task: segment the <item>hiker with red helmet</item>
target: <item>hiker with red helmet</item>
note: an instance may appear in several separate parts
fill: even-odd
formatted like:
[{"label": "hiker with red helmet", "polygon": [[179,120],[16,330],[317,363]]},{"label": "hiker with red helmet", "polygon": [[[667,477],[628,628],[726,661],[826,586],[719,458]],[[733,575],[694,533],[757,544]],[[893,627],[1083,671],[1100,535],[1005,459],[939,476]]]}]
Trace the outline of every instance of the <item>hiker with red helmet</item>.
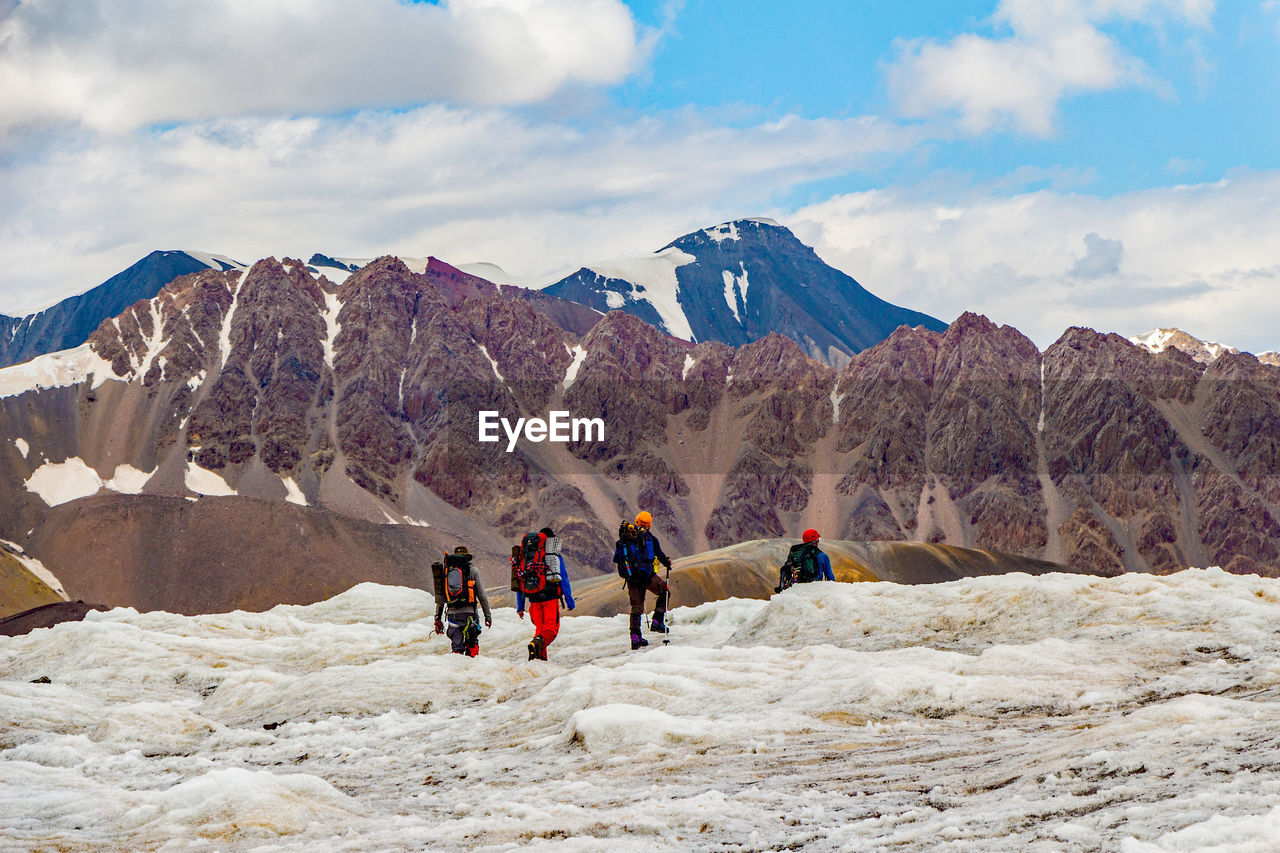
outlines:
[{"label": "hiker with red helmet", "polygon": [[668,602],[668,583],[655,571],[655,562],[665,566],[669,573],[672,563],[663,551],[658,540],[651,531],[652,517],[648,511],[640,511],[634,523],[622,522],[613,560],[618,568],[618,573],[626,582],[630,606],[630,634],[632,651],[647,646],[648,642],[641,633],[646,592],[653,592],[657,597],[650,628],[654,632],[666,633],[665,615]]},{"label": "hiker with red helmet", "polygon": [[818,546],[820,536],[816,529],[808,529],[803,532],[801,543],[791,546],[786,559],[780,569],[780,581],[774,592],[780,592],[796,583],[807,583],[819,580],[835,581],[828,555],[821,551]]},{"label": "hiker with red helmet", "polygon": [[560,626],[560,601],[572,612],[575,605],[565,562],[561,553],[561,541],[548,526],[535,533],[527,534],[520,545],[515,547],[512,554],[513,588],[516,593],[517,615],[523,620],[527,602],[530,618],[535,628],[535,635],[528,645],[529,660],[547,660],[547,648],[558,634]]}]

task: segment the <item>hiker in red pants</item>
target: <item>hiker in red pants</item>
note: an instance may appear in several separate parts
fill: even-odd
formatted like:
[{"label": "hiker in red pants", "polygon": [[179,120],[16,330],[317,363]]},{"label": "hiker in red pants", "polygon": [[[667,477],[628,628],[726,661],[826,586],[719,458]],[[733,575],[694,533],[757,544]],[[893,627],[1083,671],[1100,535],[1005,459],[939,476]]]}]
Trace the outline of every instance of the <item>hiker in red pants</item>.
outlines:
[{"label": "hiker in red pants", "polygon": [[[547,660],[547,647],[555,640],[560,628],[560,604],[562,599],[570,612],[575,606],[564,560],[560,552],[561,542],[550,527],[543,527],[538,534],[541,553],[534,551],[534,555],[524,560],[525,566],[537,566],[536,570],[544,573],[543,589],[527,593],[522,589],[516,588],[517,613],[523,620],[527,604],[530,618],[535,628],[535,635],[528,645],[529,660]],[[533,540],[527,535],[526,540],[532,546]]]}]

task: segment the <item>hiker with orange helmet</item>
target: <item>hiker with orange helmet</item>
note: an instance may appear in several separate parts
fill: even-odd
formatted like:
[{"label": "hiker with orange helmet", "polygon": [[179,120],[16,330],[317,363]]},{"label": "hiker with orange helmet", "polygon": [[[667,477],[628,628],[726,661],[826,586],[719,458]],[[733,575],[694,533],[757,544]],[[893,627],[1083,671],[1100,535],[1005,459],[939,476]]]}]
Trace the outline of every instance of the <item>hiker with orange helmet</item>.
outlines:
[{"label": "hiker with orange helmet", "polygon": [[803,532],[801,542],[791,546],[786,559],[780,569],[779,585],[773,591],[777,593],[797,583],[807,583],[819,580],[835,581],[828,555],[821,551],[818,546],[820,536],[816,529],[808,529]]},{"label": "hiker with orange helmet", "polygon": [[668,584],[655,570],[655,561],[670,571],[671,561],[663,551],[660,542],[651,532],[652,516],[648,511],[640,511],[633,523],[623,522],[615,548],[614,560],[619,574],[626,582],[630,606],[630,636],[632,650],[647,646],[648,642],[641,633],[646,592],[653,592],[657,597],[650,628],[654,632],[666,633],[665,615],[668,602]]}]

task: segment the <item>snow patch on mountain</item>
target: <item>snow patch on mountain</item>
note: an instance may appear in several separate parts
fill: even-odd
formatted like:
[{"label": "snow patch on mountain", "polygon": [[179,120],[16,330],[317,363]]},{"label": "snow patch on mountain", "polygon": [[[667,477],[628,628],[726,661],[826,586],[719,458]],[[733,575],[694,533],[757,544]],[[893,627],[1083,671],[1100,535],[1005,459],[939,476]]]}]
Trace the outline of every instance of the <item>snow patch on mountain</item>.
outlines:
[{"label": "snow patch on mountain", "polygon": [[723,270],[724,292],[724,298],[736,321],[741,322],[741,318],[738,309],[737,301],[740,297],[735,285],[735,276],[728,270]]},{"label": "snow patch on mountain", "polygon": [[232,297],[232,301],[224,317],[220,333],[220,369],[224,368],[231,351],[231,342],[230,337],[233,318],[238,306],[238,301],[241,289],[248,273],[247,269],[239,275]]},{"label": "snow patch on mountain", "polygon": [[731,221],[704,230],[704,233],[711,239],[718,243],[726,240],[733,241],[738,241],[740,238],[735,221]]},{"label": "snow patch on mountain", "polygon": [[87,343],[72,349],[43,355],[24,363],[0,369],[0,398],[16,396],[31,391],[89,383],[92,390],[96,389],[109,378],[116,378],[111,364],[102,358]]},{"label": "snow patch on mountain", "polygon": [[131,495],[140,493],[151,475],[126,464],[118,465],[111,479],[103,480],[95,470],[78,457],[71,457],[59,463],[46,462],[34,471],[25,482],[27,490],[37,495],[50,507],[97,494],[102,488]]},{"label": "snow patch on mountain", "polygon": [[742,323],[744,319],[740,316],[738,304],[741,303],[745,312],[746,301],[749,284],[749,278],[744,262],[739,262],[741,274],[738,275],[729,270],[723,270],[722,275],[724,286],[724,297],[736,321]]},{"label": "snow patch on mountain", "polygon": [[529,289],[536,289],[536,285],[531,284],[527,279],[509,273],[501,267],[495,264],[486,262],[475,262],[455,266],[460,271],[486,280],[495,284],[516,286]]},{"label": "snow patch on mountain", "polygon": [[338,319],[342,306],[337,293],[325,293],[325,306],[322,313],[326,326],[327,336],[322,343],[325,363],[332,371],[334,367],[335,343],[337,338],[341,331],[341,325]]},{"label": "snow patch on mountain", "polygon": [[25,460],[28,456],[30,447],[28,443],[25,439],[18,437],[13,440],[13,444]]},{"label": "snow patch on mountain", "polygon": [[632,285],[632,290],[624,295],[610,291],[606,297],[611,308],[620,308],[628,302],[646,301],[655,309],[670,335],[692,341],[693,335],[689,323],[678,301],[679,286],[676,271],[680,267],[697,261],[694,256],[674,247],[670,247],[652,255],[593,263],[584,268],[607,278],[625,281]]},{"label": "snow patch on mountain", "polygon": [[184,478],[185,485],[191,491],[203,496],[229,496],[237,494],[235,490],[231,488],[224,478],[214,472],[200,467],[194,461],[188,462]]},{"label": "snow patch on mountain", "polygon": [[0,539],[0,545],[29,572],[40,580],[56,594],[65,600],[70,600],[60,580],[37,559],[26,554],[23,548],[16,543]]},{"label": "snow patch on mountain", "polygon": [[566,370],[562,385],[563,389],[567,390],[571,384],[575,381],[582,364],[586,357],[587,353],[586,349],[579,344],[574,346],[571,351],[566,345],[566,352],[572,357],[572,361]]},{"label": "snow patch on mountain", "polygon": [[187,250],[181,250],[186,254],[198,262],[203,264],[214,270],[222,270],[237,269],[247,271],[247,266],[225,255]]},{"label": "snow patch on mountain", "polygon": [[505,383],[505,380],[499,370],[499,366],[497,362],[489,353],[487,349],[484,345],[479,345],[480,351],[489,362],[493,373],[500,383]]},{"label": "snow patch on mountain", "polygon": [[286,501],[301,506],[310,506],[304,494],[294,479],[290,477],[283,477],[282,480],[287,491]]}]

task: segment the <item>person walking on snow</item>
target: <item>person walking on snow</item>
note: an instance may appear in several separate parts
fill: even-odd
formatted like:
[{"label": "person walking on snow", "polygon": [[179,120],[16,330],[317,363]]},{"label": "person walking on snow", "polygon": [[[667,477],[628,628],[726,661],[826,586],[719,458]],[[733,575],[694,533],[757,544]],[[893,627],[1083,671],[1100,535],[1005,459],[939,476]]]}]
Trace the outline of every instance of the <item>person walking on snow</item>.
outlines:
[{"label": "person walking on snow", "polygon": [[[483,609],[484,627],[492,627],[492,617],[488,599],[478,573],[472,565],[472,556],[466,547],[459,545],[439,563],[432,564],[436,596],[436,606],[434,626],[436,633],[447,633],[453,653],[476,657],[479,651],[478,638],[481,632],[477,610],[477,604]],[[447,631],[441,616],[447,616]]]},{"label": "person walking on snow", "polygon": [[614,561],[626,583],[630,606],[630,632],[631,646],[633,650],[649,645],[641,632],[646,592],[652,592],[657,596],[650,628],[652,632],[666,632],[665,615],[669,598],[668,583],[655,572],[655,560],[670,571],[671,561],[663,551],[659,540],[651,533],[652,515],[647,511],[640,511],[633,524],[622,523],[615,549]]},{"label": "person walking on snow", "polygon": [[547,648],[557,637],[560,626],[560,604],[562,600],[569,611],[574,610],[575,605],[564,559],[560,551],[561,544],[551,528],[545,527],[540,530],[545,557],[545,587],[540,591],[527,594],[521,589],[516,589],[517,615],[524,619],[527,603],[530,618],[535,628],[535,635],[528,645],[529,660],[547,660]]},{"label": "person walking on snow", "polygon": [[802,535],[802,542],[791,547],[784,563],[780,569],[780,581],[774,592],[780,592],[796,583],[807,583],[820,580],[835,581],[829,557],[817,546],[820,539],[818,531],[814,529],[806,529]]}]

